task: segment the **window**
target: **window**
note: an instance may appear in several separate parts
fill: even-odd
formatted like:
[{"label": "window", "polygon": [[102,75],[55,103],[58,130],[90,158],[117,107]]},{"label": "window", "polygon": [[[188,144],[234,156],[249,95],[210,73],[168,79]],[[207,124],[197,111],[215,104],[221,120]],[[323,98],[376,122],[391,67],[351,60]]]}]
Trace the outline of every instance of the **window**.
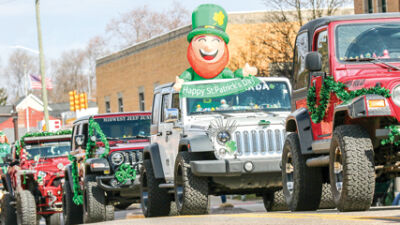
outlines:
[{"label": "window", "polygon": [[110,102],[111,101],[107,100],[105,102],[105,109],[106,113],[110,113],[111,111],[110,106]]},{"label": "window", "polygon": [[381,0],[381,12],[385,13],[386,11],[387,13],[387,7],[386,0]]},{"label": "window", "polygon": [[169,94],[164,94],[162,97],[161,117],[161,122],[165,121],[164,120],[164,110],[170,107],[168,106],[169,100]]},{"label": "window", "polygon": [[175,108],[180,109],[179,100],[179,93],[174,93],[172,96],[172,104],[171,108]]},{"label": "window", "polygon": [[305,69],[305,59],[306,55],[308,52],[308,35],[306,31],[299,34],[296,39],[296,42],[294,54],[294,60],[293,71],[295,82],[294,87],[295,85],[295,89],[299,89],[304,88],[308,85],[309,76],[307,75],[309,74]]},{"label": "window", "polygon": [[158,93],[154,95],[152,111],[152,124],[156,125],[157,124],[158,124],[159,119],[159,115],[160,109],[159,111],[161,95],[162,94]]},{"label": "window", "polygon": [[327,30],[323,30],[325,31],[322,31],[318,34],[316,50],[321,54],[322,58],[322,72],[329,73],[329,63],[328,44],[328,34]]},{"label": "window", "polygon": [[123,99],[121,95],[118,99],[118,106],[119,112],[123,112],[124,111],[123,108],[124,108],[123,103]]},{"label": "window", "polygon": [[141,92],[139,94],[139,105],[140,111],[144,111],[145,109],[145,105],[144,94],[145,93]]},{"label": "window", "polygon": [[374,12],[373,8],[373,4],[372,0],[367,0],[367,13],[373,13]]}]

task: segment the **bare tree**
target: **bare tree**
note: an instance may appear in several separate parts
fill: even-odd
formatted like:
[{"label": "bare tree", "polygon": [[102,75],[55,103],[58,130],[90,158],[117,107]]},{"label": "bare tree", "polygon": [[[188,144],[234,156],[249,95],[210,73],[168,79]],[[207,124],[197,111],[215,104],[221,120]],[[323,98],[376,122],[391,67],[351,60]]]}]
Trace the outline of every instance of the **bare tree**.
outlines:
[{"label": "bare tree", "polygon": [[143,41],[170,30],[190,23],[190,13],[177,2],[174,2],[171,8],[163,12],[152,11],[146,6],[136,8],[127,13],[122,14],[117,18],[113,19],[107,26],[106,31],[109,36],[113,39],[117,38],[117,40],[119,47],[126,47],[134,44],[138,42]]},{"label": "bare tree", "polygon": [[336,13],[338,9],[346,4],[349,0],[265,0],[266,7],[273,11],[268,14],[266,19],[267,23],[263,29],[252,29],[246,46],[238,50],[239,59],[233,59],[230,65],[234,69],[240,67],[240,63],[241,58],[245,58],[247,62],[251,63],[256,66],[259,70],[260,75],[265,76],[270,75],[287,77],[292,80],[292,59],[295,39],[298,29],[308,21],[319,17],[332,15]]},{"label": "bare tree", "polygon": [[96,36],[89,40],[89,41],[86,47],[85,52],[86,61],[88,68],[88,96],[91,97],[95,95],[96,93],[96,59],[109,53],[109,52],[106,46],[107,46],[106,41],[103,37],[99,36]]},{"label": "bare tree", "polygon": [[8,94],[7,95],[7,90],[4,88],[0,88],[0,106],[3,106],[7,104]]},{"label": "bare tree", "polygon": [[[16,49],[10,54],[7,65],[3,73],[3,80],[7,80],[6,90],[7,90],[10,102],[13,103],[17,101],[20,97],[24,96],[26,91],[30,92],[29,91],[29,74],[34,74],[38,75],[38,61],[36,55],[32,55],[21,49]],[[25,90],[26,87],[28,90]]]},{"label": "bare tree", "polygon": [[67,102],[69,98],[68,92],[74,90],[78,92],[86,92],[88,89],[87,74],[86,76],[87,70],[85,71],[86,66],[85,61],[85,51],[77,49],[78,50],[71,50],[64,52],[58,60],[53,61],[52,66],[52,71],[54,83],[54,87],[49,96],[52,102]]}]

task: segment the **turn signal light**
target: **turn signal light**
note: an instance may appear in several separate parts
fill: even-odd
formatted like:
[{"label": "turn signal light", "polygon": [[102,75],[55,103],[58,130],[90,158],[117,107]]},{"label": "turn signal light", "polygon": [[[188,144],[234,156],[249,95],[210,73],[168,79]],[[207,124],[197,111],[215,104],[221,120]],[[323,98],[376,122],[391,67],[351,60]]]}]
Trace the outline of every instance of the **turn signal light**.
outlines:
[{"label": "turn signal light", "polygon": [[368,100],[368,104],[369,108],[378,108],[385,107],[386,105],[385,100],[383,99],[370,99],[372,100]]}]

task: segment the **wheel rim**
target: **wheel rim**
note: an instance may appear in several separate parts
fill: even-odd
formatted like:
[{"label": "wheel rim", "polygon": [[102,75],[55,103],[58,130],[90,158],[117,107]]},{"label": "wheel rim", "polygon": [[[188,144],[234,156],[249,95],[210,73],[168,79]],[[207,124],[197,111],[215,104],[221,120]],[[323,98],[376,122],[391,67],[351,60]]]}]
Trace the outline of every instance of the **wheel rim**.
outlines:
[{"label": "wheel rim", "polygon": [[294,181],[293,176],[294,168],[292,162],[292,157],[290,152],[288,152],[288,153],[285,164],[286,182],[286,186],[289,193],[291,195],[293,192]]},{"label": "wheel rim", "polygon": [[333,166],[334,174],[334,179],[336,190],[337,190],[339,194],[341,194],[343,185],[343,172],[342,155],[339,146],[335,148],[334,162]]},{"label": "wheel rim", "polygon": [[176,175],[175,186],[176,200],[175,198],[178,208],[180,208],[182,206],[183,202],[183,179],[181,167],[178,168],[178,173]]}]

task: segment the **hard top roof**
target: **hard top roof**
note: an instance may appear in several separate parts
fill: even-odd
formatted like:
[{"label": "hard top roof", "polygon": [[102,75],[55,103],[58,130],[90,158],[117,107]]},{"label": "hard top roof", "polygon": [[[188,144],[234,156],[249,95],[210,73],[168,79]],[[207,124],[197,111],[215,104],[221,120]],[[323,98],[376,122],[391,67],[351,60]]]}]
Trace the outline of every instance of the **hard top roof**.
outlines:
[{"label": "hard top roof", "polygon": [[74,125],[75,124],[79,122],[85,120],[89,120],[92,116],[93,118],[100,117],[111,117],[126,116],[134,114],[146,114],[151,115],[151,112],[145,111],[136,111],[134,112],[126,112],[110,113],[106,113],[93,115],[85,116],[81,117],[74,121]]},{"label": "hard top roof", "polygon": [[348,21],[355,20],[372,19],[376,19],[395,18],[399,18],[400,20],[400,13],[375,13],[371,14],[359,14],[351,15],[331,16],[323,17],[312,20],[307,23],[301,27],[298,33],[299,33],[303,31],[307,31],[308,32],[309,48],[311,48],[312,38],[315,31],[317,29],[322,26],[327,25],[331,22],[338,21]]},{"label": "hard top roof", "polygon": [[45,136],[29,137],[25,137],[24,140],[25,143],[40,142],[47,142],[63,140],[63,141],[67,141],[71,140],[72,136],[72,134],[65,134],[63,135],[57,135]]}]

